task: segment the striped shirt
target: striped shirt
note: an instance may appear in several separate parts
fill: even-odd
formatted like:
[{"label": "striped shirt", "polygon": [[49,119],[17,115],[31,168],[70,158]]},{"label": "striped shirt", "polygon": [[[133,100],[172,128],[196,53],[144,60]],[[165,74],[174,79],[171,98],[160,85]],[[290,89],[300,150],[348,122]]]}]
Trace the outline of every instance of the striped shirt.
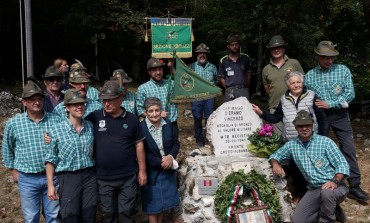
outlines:
[{"label": "striped shirt", "polygon": [[350,70],[344,65],[336,64],[332,64],[328,69],[324,70],[319,66],[307,72],[305,76],[305,84],[308,88],[316,93],[320,99],[327,102],[330,108],[334,108],[339,109],[348,107],[348,103],[354,99],[355,95],[353,83],[351,76]]},{"label": "striped shirt", "polygon": [[280,164],[282,160],[286,160],[293,159],[301,172],[310,186],[315,188],[320,187],[325,183],[332,180],[337,173],[341,173],[347,176],[349,175],[349,166],[337,145],[333,142],[330,138],[313,133],[312,137],[306,146],[303,143],[299,138],[293,139],[289,141],[283,146],[270,156],[270,160],[275,158]]},{"label": "striped shirt", "polygon": [[125,108],[125,110],[134,114],[136,114],[135,102],[136,98],[134,93],[132,93],[129,91],[128,90],[125,96],[121,105],[121,106]]},{"label": "striped shirt", "polygon": [[2,156],[4,167],[11,168],[26,173],[37,173],[45,170],[44,162],[47,154],[47,146],[44,141],[44,133],[49,132],[53,125],[57,124],[59,119],[51,114],[46,112],[43,118],[37,123],[28,117],[27,112],[20,114],[18,114],[13,118],[7,121],[4,131],[2,146]]},{"label": "striped shirt", "polygon": [[172,122],[173,122],[177,121],[178,115],[178,108],[176,104],[172,103],[169,104],[169,108],[166,108],[166,104],[167,100],[169,100],[171,95],[173,94],[174,88],[174,81],[171,81],[170,89],[170,93],[168,95],[168,80],[163,80],[159,83],[155,82],[152,78],[150,80],[143,84],[138,87],[136,95],[136,101],[137,115],[140,116],[145,112],[144,103],[145,99],[149,97],[156,97],[161,100],[162,106],[162,110],[167,110],[165,111],[169,112],[168,119]]},{"label": "striped shirt", "polygon": [[[96,110],[102,109],[103,108],[101,103],[98,101],[87,99],[86,108],[83,118],[85,118],[87,115]],[[61,121],[65,121],[63,120],[67,118],[67,111],[66,113],[64,102],[62,102],[55,107],[52,113],[61,119],[59,120]]]},{"label": "striped shirt", "polygon": [[207,61],[205,65],[203,66],[197,62],[196,62],[189,64],[189,66],[193,71],[204,79],[211,83],[216,85],[219,82],[218,71],[215,65],[212,64]]},{"label": "striped shirt", "polygon": [[52,138],[49,148],[47,156],[44,162],[51,162],[55,167],[55,172],[66,171],[74,171],[85,168],[94,166],[94,161],[92,157],[94,141],[93,131],[93,127],[91,122],[84,120],[83,119],[82,128],[79,134],[68,119],[64,119],[64,121],[54,126],[51,130],[49,136]]}]

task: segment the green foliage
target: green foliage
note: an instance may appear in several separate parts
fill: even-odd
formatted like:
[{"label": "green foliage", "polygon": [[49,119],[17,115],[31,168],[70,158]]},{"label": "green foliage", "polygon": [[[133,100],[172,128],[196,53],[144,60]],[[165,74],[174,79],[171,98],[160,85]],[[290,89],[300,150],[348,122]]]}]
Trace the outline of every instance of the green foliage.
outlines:
[{"label": "green foliage", "polygon": [[[265,47],[271,37],[276,34],[282,34],[288,42],[287,55],[300,61],[305,71],[307,71],[317,65],[314,55],[313,49],[322,40],[330,40],[337,44],[340,55],[337,59],[338,63],[348,64],[354,75],[354,80],[356,88],[356,100],[370,99],[369,88],[370,70],[368,62],[370,59],[369,40],[369,31],[364,18],[363,0],[348,1],[344,0],[327,0],[319,1],[305,0],[301,1],[291,0],[231,0],[227,1],[219,0],[134,0],[123,1],[113,0],[98,0],[94,1],[80,0],[73,1],[67,0],[67,3],[54,3],[64,6],[69,3],[72,7],[66,9],[60,17],[59,23],[69,27],[68,33],[72,36],[80,35],[90,39],[91,34],[106,30],[117,31],[122,38],[116,38],[111,41],[138,42],[145,34],[145,22],[144,17],[164,17],[169,13],[175,17],[194,17],[193,28],[195,40],[194,44],[205,43],[211,48],[210,61],[217,64],[220,58],[225,55],[226,46],[225,39],[229,33],[238,33],[241,37],[241,43],[242,51],[248,54],[254,61],[258,61],[258,72],[267,63],[270,57],[270,53]],[[258,51],[259,47],[263,49],[262,55]],[[118,42],[117,45],[123,44]]]},{"label": "green foliage", "polygon": [[[278,221],[280,219],[281,203],[280,205],[278,194],[273,183],[265,178],[266,176],[258,173],[254,170],[247,174],[240,170],[239,172],[234,172],[227,176],[220,186],[217,190],[215,196],[215,211],[218,217],[224,222],[227,220],[226,213],[227,209],[230,205],[230,200],[232,199],[235,187],[239,183],[243,183],[244,191],[243,195],[238,198],[234,209],[239,209],[246,208],[252,206],[257,206],[257,203],[254,199],[252,193],[252,188],[256,188],[262,201],[267,204],[272,214],[274,221]],[[253,204],[249,206],[245,206],[243,203],[248,197],[253,199]]]}]

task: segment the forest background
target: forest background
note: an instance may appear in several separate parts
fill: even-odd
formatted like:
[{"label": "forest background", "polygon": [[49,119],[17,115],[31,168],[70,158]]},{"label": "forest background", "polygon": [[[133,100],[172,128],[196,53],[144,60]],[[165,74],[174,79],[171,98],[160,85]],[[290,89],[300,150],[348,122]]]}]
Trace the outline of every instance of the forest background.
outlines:
[{"label": "forest background", "polygon": [[[209,60],[218,66],[220,57],[226,54],[226,38],[229,33],[239,33],[242,41],[242,51],[252,58],[256,92],[260,90],[260,74],[263,67],[268,61],[270,56],[265,46],[273,35],[282,34],[288,42],[287,55],[300,60],[305,72],[316,65],[313,49],[321,40],[331,40],[336,44],[340,54],[337,61],[350,67],[353,75],[356,89],[356,101],[370,100],[370,0],[324,0],[320,1],[306,0],[162,0],[63,0],[57,1],[35,0],[31,2],[34,69],[34,76],[40,77],[56,57],[66,58],[70,64],[79,58],[92,74],[96,73],[95,68],[96,58],[99,66],[100,80],[105,80],[109,78],[113,70],[122,66],[138,84],[148,79],[145,65],[151,53],[151,43],[143,41],[147,29],[150,38],[150,22],[143,18],[158,17],[188,17],[193,18],[194,47],[204,41],[211,49]],[[22,59],[25,53],[21,49],[21,25],[20,13],[23,0],[0,1],[0,78],[4,80],[22,80]],[[95,46],[91,40],[95,34],[105,33],[105,39],[98,39],[98,56],[95,58]],[[190,63],[195,58],[184,60]]]},{"label": "forest background", "polygon": [[[31,1],[34,68],[33,75],[39,78],[58,56],[64,58],[71,64],[78,58],[88,69],[89,73],[96,74],[95,63],[97,58],[100,72],[100,80],[95,80],[94,84],[101,86],[104,80],[109,79],[113,70],[122,67],[134,79],[136,86],[149,78],[146,69],[146,62],[151,56],[151,43],[143,41],[147,29],[150,38],[150,23],[144,18],[157,17],[193,17],[194,48],[203,41],[212,49],[208,59],[217,66],[221,57],[227,54],[225,41],[228,33],[239,33],[242,41],[242,52],[246,53],[252,58],[254,87],[252,91],[259,91],[261,71],[271,57],[266,45],[274,34],[283,35],[288,42],[287,55],[300,61],[305,71],[315,67],[314,48],[321,40],[330,40],[335,43],[340,53],[336,62],[345,64],[351,69],[355,85],[357,102],[370,101],[370,0],[323,0],[319,1],[307,0],[157,0],[63,0],[56,1],[44,0],[1,0],[0,5],[0,90],[6,89],[19,96],[21,91],[22,70],[25,53],[21,46],[21,29],[24,25],[24,16],[20,16],[24,1]],[[0,222],[22,222],[17,185],[9,181],[9,171],[0,164]],[[364,118],[352,120],[359,163],[363,175],[362,184],[365,191],[370,191],[370,160],[368,144],[370,137],[369,127],[370,121]],[[370,206],[360,204],[347,198],[343,205],[350,223],[370,222]],[[193,124],[191,120],[181,114],[179,122],[181,139],[184,153],[193,149],[196,143],[192,139]],[[91,40],[95,34],[105,33],[105,39],[98,39],[98,56],[95,58],[95,46]],[[0,116],[0,139],[5,121],[8,117]],[[182,104],[180,111],[190,108],[190,104]],[[194,57],[185,59],[185,63],[195,61]]]}]

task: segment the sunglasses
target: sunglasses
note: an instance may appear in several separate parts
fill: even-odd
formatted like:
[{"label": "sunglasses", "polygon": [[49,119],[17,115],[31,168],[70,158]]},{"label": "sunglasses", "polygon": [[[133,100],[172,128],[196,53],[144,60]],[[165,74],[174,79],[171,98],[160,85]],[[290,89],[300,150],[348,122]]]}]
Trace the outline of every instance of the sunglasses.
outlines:
[{"label": "sunglasses", "polygon": [[58,82],[61,82],[62,80],[62,78],[60,77],[51,77],[46,79],[49,80],[51,82],[56,82],[54,81]]}]

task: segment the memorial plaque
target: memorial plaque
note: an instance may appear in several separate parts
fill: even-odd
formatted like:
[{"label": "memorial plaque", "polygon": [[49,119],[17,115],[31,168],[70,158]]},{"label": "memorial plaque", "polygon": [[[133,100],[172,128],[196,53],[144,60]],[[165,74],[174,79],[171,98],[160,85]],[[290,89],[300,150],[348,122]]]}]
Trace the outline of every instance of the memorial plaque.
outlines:
[{"label": "memorial plaque", "polygon": [[248,155],[247,146],[250,142],[247,138],[254,131],[262,126],[262,120],[252,109],[252,107],[248,100],[244,97],[240,97],[232,101],[223,103],[217,110],[213,112],[207,122],[207,137],[214,147],[214,153],[216,157],[223,156],[233,156]]},{"label": "memorial plaque", "polygon": [[197,183],[199,195],[214,195],[218,187],[218,178],[214,177],[201,177],[197,179]]}]

